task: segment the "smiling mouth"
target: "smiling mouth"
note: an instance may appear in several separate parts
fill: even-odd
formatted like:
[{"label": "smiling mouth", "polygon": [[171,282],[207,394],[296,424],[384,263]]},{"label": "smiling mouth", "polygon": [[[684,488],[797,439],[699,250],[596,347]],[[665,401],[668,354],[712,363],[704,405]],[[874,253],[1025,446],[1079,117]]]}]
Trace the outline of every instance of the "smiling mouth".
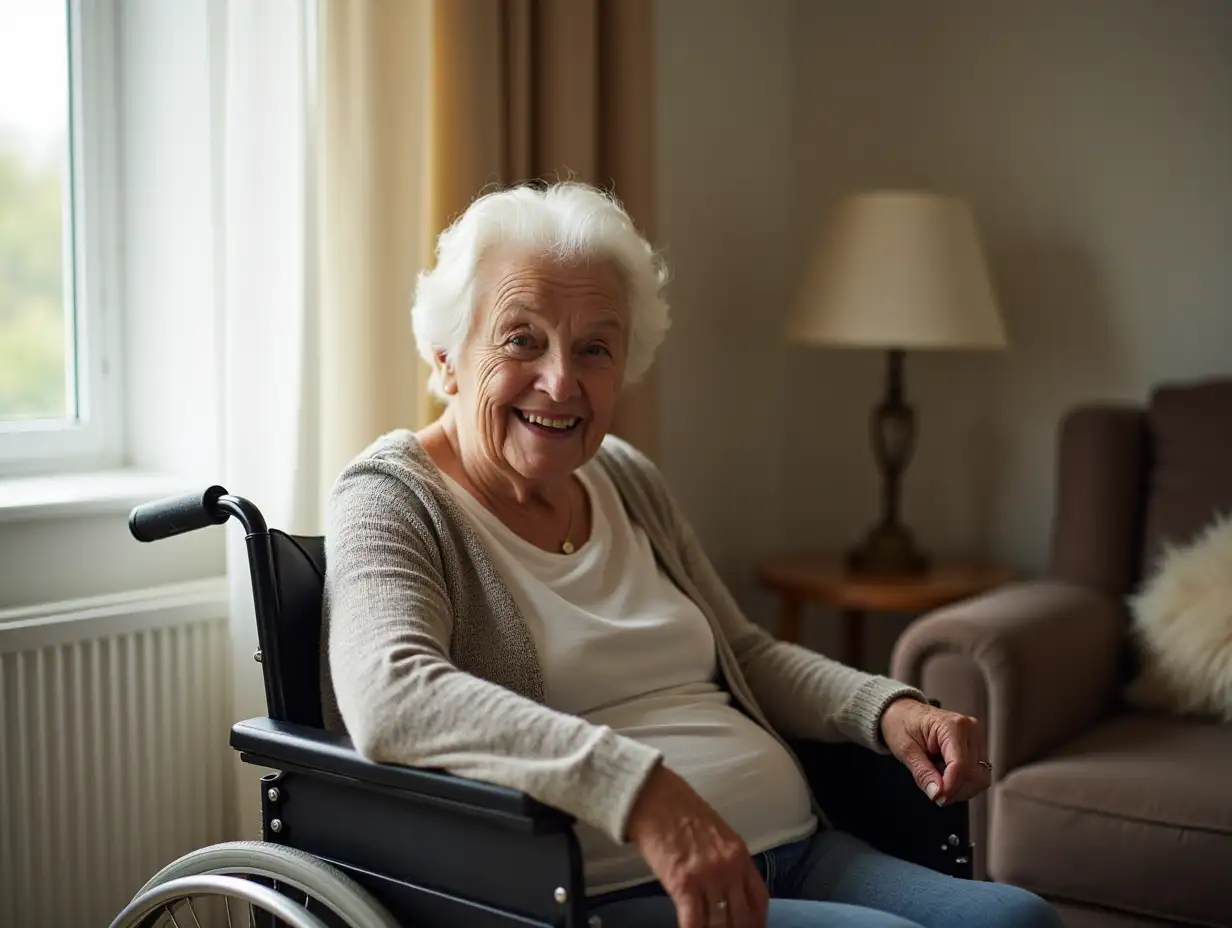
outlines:
[{"label": "smiling mouth", "polygon": [[582,421],[581,417],[549,417],[531,413],[518,409],[516,411],[519,419],[529,427],[544,434],[557,435],[565,435],[575,430]]}]

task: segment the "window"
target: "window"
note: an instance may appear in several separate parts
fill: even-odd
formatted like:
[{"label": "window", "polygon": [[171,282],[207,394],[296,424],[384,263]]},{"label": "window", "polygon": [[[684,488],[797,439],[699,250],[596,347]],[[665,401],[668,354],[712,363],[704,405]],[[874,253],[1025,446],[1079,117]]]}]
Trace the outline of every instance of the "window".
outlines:
[{"label": "window", "polygon": [[0,474],[55,471],[115,465],[120,447],[118,329],[116,322],[114,238],[103,230],[118,229],[114,144],[119,110],[114,73],[116,34],[108,3],[0,0]]}]

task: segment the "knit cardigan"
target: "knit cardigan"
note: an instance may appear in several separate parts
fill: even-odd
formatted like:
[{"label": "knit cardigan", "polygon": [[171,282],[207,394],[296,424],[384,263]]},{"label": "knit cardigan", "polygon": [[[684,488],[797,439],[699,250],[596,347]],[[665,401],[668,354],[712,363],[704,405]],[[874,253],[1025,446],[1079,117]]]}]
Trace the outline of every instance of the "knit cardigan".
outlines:
[{"label": "knit cardigan", "polygon": [[[507,586],[429,455],[412,432],[399,430],[379,438],[344,469],[332,488],[327,509],[325,605],[322,674],[323,711],[328,729],[347,731],[360,754],[375,761],[435,769],[520,790],[597,828],[619,843],[627,840],[625,823],[642,785],[662,757],[655,748],[545,705],[543,676],[531,635]],[[897,697],[924,698],[917,689],[846,666],[796,645],[778,641],[746,618],[717,574],[653,463],[626,442],[608,435],[595,456],[616,485],[630,518],[646,532],[658,560],[672,581],[700,607],[714,634],[719,681],[739,708],[776,737],[857,742],[885,754],[879,728],[884,708]]]}]

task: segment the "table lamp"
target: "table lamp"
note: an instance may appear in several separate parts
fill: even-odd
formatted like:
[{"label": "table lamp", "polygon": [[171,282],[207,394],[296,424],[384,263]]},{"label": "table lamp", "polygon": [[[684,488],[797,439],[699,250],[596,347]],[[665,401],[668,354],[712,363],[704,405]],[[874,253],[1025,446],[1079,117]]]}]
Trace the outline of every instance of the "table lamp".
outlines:
[{"label": "table lamp", "polygon": [[786,336],[793,341],[813,345],[880,349],[886,352],[885,398],[872,410],[871,435],[875,458],[882,475],[882,517],[859,546],[848,553],[848,565],[853,571],[881,575],[919,573],[929,564],[900,518],[900,485],[916,441],[915,410],[904,400],[903,365],[906,350],[1001,349],[1007,342],[972,212],[962,199],[923,192],[877,191],[850,195],[840,200],[826,217],[786,324]]}]

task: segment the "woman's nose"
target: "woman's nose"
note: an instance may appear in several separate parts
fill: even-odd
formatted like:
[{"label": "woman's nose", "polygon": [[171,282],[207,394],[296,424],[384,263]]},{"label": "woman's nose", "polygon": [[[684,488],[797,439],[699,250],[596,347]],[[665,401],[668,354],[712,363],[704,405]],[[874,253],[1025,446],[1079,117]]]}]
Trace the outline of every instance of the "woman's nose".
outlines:
[{"label": "woman's nose", "polygon": [[578,382],[572,359],[569,355],[558,352],[548,352],[541,358],[538,379],[539,388],[556,402],[564,402],[574,397],[578,390]]}]

